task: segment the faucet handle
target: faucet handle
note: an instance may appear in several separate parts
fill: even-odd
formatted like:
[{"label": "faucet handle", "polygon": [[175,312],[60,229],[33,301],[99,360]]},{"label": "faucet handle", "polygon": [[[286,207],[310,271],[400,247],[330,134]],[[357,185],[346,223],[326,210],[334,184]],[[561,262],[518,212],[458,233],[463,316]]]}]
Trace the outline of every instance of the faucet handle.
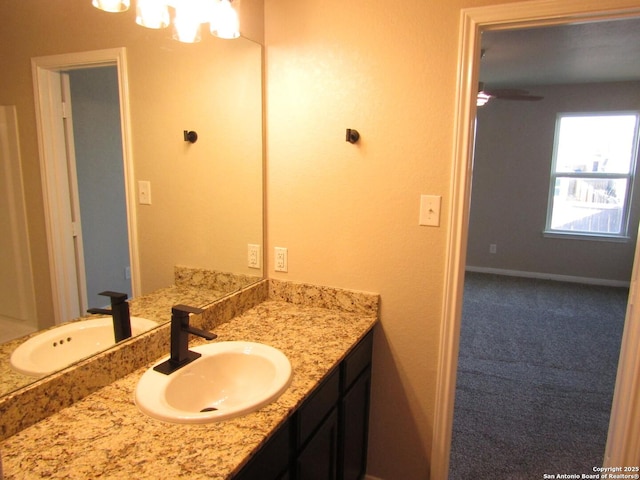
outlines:
[{"label": "faucet handle", "polygon": [[117,292],[111,291],[104,291],[99,293],[99,295],[104,296],[110,297],[111,301],[111,305],[116,304],[116,305],[122,303],[127,300],[128,296],[126,293]]},{"label": "faucet handle", "polygon": [[216,334],[193,327],[189,326],[189,314],[199,314],[204,312],[205,310],[197,307],[193,307],[185,305],[175,305],[172,309],[172,324],[174,319],[178,323],[181,330],[201,337],[210,340],[217,338]]}]

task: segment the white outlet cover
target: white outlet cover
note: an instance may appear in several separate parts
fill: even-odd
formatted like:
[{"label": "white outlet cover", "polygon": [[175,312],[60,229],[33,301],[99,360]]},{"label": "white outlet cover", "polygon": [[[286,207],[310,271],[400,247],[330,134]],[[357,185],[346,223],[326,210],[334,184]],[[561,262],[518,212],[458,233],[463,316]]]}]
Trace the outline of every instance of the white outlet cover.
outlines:
[{"label": "white outlet cover", "polygon": [[261,252],[260,245],[256,244],[248,244],[248,267],[251,268],[257,268],[257,269],[261,268]]},{"label": "white outlet cover", "polygon": [[274,267],[275,271],[280,272],[288,272],[288,252],[287,248],[283,247],[275,247],[274,263]]}]

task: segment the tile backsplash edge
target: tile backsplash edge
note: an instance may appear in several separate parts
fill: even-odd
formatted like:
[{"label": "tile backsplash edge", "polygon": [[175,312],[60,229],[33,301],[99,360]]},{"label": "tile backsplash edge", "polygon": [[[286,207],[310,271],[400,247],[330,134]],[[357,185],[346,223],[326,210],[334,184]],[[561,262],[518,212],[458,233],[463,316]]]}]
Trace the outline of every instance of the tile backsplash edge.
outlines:
[{"label": "tile backsplash edge", "polygon": [[307,306],[334,309],[345,312],[377,316],[379,311],[380,295],[378,294],[310,284],[289,282],[275,279],[269,279],[269,299],[286,301],[290,303]]}]

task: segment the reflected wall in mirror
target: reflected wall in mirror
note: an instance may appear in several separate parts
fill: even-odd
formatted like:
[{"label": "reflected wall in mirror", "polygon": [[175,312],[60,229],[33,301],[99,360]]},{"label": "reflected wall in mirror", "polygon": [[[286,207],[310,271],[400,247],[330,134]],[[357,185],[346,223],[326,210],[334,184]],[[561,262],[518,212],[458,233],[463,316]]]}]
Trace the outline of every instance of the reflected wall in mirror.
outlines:
[{"label": "reflected wall in mirror", "polygon": [[[1,296],[0,313],[0,336],[4,323],[32,329],[46,329],[54,324],[52,287],[33,87],[31,59],[37,57],[125,47],[127,57],[129,108],[130,155],[133,165],[127,201],[134,203],[135,221],[134,229],[138,239],[139,293],[146,294],[174,283],[174,266],[183,265],[261,278],[264,270],[249,268],[247,264],[247,244],[263,245],[262,116],[262,46],[247,39],[223,40],[204,35],[200,44],[183,44],[171,39],[171,30],[151,30],[135,25],[135,9],[119,14],[109,14],[92,7],[90,0],[24,0],[19,2],[0,2],[0,13],[5,25],[0,33],[0,55],[4,72],[0,79],[0,105],[12,106],[2,114],[10,117],[14,111],[18,132],[2,136],[3,140],[14,138],[19,160],[8,161],[6,141],[2,142],[3,167],[10,165],[12,176],[3,175],[3,182],[10,180],[14,193],[25,205],[12,209],[16,202],[2,201],[2,215],[14,216],[25,241],[21,242],[26,287],[17,289],[32,305],[17,316],[14,311],[15,297]],[[139,205],[138,181],[148,181],[151,187],[151,205]],[[184,141],[183,130],[195,130],[199,140],[193,144]],[[13,256],[2,261],[17,265]],[[253,24],[260,25],[262,21],[251,18]],[[248,9],[240,17],[252,14]],[[243,0],[247,6],[255,2]]]}]

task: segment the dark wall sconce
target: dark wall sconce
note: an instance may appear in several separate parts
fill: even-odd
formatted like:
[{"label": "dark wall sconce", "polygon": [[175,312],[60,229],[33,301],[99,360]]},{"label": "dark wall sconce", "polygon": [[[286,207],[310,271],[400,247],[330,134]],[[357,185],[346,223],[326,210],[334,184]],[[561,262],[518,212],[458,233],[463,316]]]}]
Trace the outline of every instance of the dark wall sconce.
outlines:
[{"label": "dark wall sconce", "polygon": [[194,131],[190,131],[184,130],[184,141],[187,142],[194,143],[197,141],[198,137],[197,133]]},{"label": "dark wall sconce", "polygon": [[359,132],[357,130],[353,129],[346,129],[346,141],[350,143],[354,144],[359,141],[360,136]]}]

